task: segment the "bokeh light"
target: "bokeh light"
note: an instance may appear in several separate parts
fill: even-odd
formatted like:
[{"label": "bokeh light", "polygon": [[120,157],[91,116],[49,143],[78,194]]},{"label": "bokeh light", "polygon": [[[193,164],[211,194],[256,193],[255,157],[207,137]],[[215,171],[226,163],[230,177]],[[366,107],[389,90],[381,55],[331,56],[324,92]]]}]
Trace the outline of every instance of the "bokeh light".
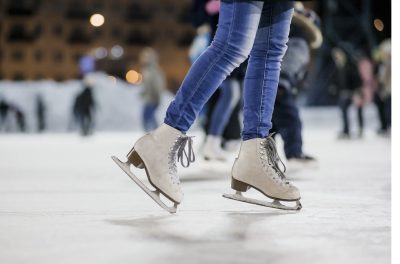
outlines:
[{"label": "bokeh light", "polygon": [[93,14],[90,18],[90,23],[95,27],[99,27],[103,25],[105,21],[105,19],[103,15],[99,14]]},{"label": "bokeh light", "polygon": [[124,53],[124,49],[119,45],[114,45],[111,49],[111,54],[112,58],[116,59],[120,58],[123,54]]},{"label": "bokeh light", "polygon": [[384,28],[384,24],[382,20],[378,18],[376,19],[374,19],[374,25],[375,29],[381,32],[381,30],[382,32]]},{"label": "bokeh light", "polygon": [[137,71],[133,70],[129,70],[126,74],[126,78],[127,82],[131,83],[132,84],[138,84],[141,78],[139,73]]},{"label": "bokeh light", "polygon": [[105,59],[103,58],[107,57],[108,53],[106,48],[102,47],[99,47],[95,49],[94,54],[97,60],[98,59]]}]

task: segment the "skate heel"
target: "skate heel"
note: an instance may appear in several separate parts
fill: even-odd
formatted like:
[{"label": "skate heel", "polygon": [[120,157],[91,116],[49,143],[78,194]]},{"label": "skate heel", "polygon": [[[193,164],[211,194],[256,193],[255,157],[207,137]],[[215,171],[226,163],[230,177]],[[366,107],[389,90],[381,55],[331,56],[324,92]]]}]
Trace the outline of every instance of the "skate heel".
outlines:
[{"label": "skate heel", "polygon": [[137,152],[133,149],[128,153],[127,157],[129,162],[129,163],[133,164],[136,167],[141,169],[144,168],[144,164],[141,158]]},{"label": "skate heel", "polygon": [[232,176],[231,184],[231,188],[237,191],[244,192],[246,192],[249,188],[250,190],[250,186],[249,185],[245,183],[235,179]]}]

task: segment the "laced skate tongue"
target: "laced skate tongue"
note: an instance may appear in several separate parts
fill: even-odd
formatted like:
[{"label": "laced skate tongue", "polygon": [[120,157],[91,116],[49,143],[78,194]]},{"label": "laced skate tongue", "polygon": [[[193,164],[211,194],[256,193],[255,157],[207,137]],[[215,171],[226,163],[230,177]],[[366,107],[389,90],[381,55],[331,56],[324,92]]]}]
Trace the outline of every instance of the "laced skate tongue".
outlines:
[{"label": "laced skate tongue", "polygon": [[[284,163],[282,161],[278,154],[275,142],[272,137],[275,133],[272,133],[267,137],[265,142],[265,146],[267,149],[267,153],[268,157],[272,163],[273,166],[272,166],[278,175],[284,180],[286,179],[284,172],[286,172],[286,167]],[[283,173],[279,166],[279,162],[280,163],[284,166]]]}]

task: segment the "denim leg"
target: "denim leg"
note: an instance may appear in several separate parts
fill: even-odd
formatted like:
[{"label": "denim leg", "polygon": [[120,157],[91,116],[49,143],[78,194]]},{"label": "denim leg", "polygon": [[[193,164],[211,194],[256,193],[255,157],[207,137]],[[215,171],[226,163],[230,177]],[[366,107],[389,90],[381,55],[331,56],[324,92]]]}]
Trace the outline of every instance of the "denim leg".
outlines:
[{"label": "denim leg", "polygon": [[209,131],[209,135],[222,136],[222,135],[232,113],[239,99],[240,95],[240,89],[238,81],[231,78],[227,78],[222,84],[220,88],[220,95],[212,113],[211,118]]},{"label": "denim leg", "polygon": [[214,40],[208,48],[194,63],[185,78],[173,101],[168,108],[164,122],[169,125],[183,132],[187,131],[204,105],[226,77],[247,58],[253,45],[259,22],[263,5],[263,2],[257,1],[247,2],[237,1],[229,2],[221,1],[219,21],[218,28]]},{"label": "denim leg", "polygon": [[243,141],[254,138],[263,138],[267,136],[272,126],[271,120],[275,101],[280,71],[280,67],[282,59],[286,51],[291,20],[293,13],[293,4],[289,1],[279,1],[281,2],[265,3],[264,5],[261,18],[252,50],[251,51],[244,84],[244,126],[242,134]]}]

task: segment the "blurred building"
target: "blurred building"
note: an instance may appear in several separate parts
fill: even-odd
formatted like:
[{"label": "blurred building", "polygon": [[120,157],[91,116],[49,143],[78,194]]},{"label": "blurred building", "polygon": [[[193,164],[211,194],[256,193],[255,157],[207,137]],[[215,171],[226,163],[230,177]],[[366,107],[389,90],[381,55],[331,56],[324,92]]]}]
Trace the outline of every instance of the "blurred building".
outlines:
[{"label": "blurred building", "polygon": [[[143,47],[152,46],[159,52],[161,66],[166,73],[170,86],[177,86],[182,79],[189,65],[187,57],[187,49],[195,33],[190,22],[191,0],[109,0],[0,0],[0,79],[21,80],[34,80],[51,78],[59,81],[79,77],[78,61],[83,55],[90,54],[96,57],[96,67],[110,74],[124,78],[127,71],[131,69],[138,69],[138,55]],[[98,13],[102,16],[91,16]]]}]

